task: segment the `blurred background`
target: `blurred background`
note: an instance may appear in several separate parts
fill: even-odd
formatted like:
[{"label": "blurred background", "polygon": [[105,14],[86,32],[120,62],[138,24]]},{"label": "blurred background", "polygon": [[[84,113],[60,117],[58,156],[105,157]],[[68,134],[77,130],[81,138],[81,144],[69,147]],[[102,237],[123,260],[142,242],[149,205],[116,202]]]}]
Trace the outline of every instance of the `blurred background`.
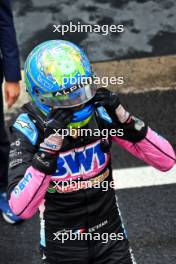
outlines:
[{"label": "blurred background", "polygon": [[[125,81],[123,85],[110,85],[109,88],[118,92],[125,107],[133,114],[140,117],[159,133],[168,139],[176,150],[176,24],[176,2],[172,0],[99,0],[95,1],[91,0],[45,0],[41,1],[33,0],[24,1],[13,0],[12,5],[21,59],[21,65],[23,69],[25,59],[32,48],[43,41],[51,39],[63,39],[72,41],[82,47],[88,55],[98,76],[123,76]],[[176,214],[175,210],[176,190],[176,168],[165,174],[157,172],[113,145],[113,154],[114,176],[119,184],[118,196],[122,213],[137,263],[148,264],[176,264]],[[39,264],[38,235],[38,220],[37,216],[19,226],[9,226],[0,219],[1,228],[0,255],[1,264],[15,264],[20,263]],[[94,25],[95,24],[102,25],[123,24],[125,29],[123,33],[111,33],[104,35],[97,33],[77,32],[73,33],[69,32],[63,36],[58,32],[53,32],[53,25],[68,25],[70,21],[77,23]],[[14,118],[22,104],[28,100],[24,88],[20,97],[13,109],[9,111],[5,108],[7,125]]]},{"label": "blurred background", "polygon": [[[43,41],[55,38],[69,39],[83,47],[87,52],[91,60],[95,62],[119,59],[124,59],[166,55],[170,55],[175,53],[176,45],[176,22],[175,18],[176,4],[174,0],[158,0],[154,1],[140,0],[112,0],[108,1],[104,0],[99,0],[95,1],[91,0],[84,1],[80,0],[56,0],[44,1],[31,0],[25,1],[13,0],[13,7],[15,18],[17,35],[19,40],[22,61],[24,61],[27,55],[32,48]],[[94,33],[66,33],[63,38],[58,32],[53,33],[53,24],[68,24],[70,20],[75,23],[79,21],[82,24],[114,25],[123,24],[125,27],[125,32],[122,34],[111,33],[106,36]]]}]

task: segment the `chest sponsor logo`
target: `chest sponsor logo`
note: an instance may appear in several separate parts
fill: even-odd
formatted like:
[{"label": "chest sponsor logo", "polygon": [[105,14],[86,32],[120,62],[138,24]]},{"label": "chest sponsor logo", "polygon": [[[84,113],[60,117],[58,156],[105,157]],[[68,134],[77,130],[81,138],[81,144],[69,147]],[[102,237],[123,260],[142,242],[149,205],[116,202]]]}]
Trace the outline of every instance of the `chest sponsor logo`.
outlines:
[{"label": "chest sponsor logo", "polygon": [[63,153],[60,153],[60,154],[57,161],[57,168],[56,173],[52,176],[57,176],[65,178],[69,175],[73,176],[80,175],[85,175],[92,172],[97,172],[105,167],[109,159],[109,155],[101,150],[100,143],[100,141],[98,141],[83,148],[83,147]]}]

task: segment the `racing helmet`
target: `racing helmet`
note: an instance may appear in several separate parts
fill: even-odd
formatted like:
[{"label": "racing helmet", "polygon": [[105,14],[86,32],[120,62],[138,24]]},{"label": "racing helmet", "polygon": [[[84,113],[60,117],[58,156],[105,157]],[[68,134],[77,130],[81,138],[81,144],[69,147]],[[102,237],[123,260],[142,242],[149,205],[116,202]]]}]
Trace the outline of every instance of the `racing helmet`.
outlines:
[{"label": "racing helmet", "polygon": [[44,115],[48,115],[52,109],[61,108],[73,108],[81,105],[85,106],[75,113],[72,123],[76,124],[77,123],[84,125],[90,120],[93,110],[91,105],[87,105],[86,103],[93,98],[96,92],[96,87],[93,81],[94,74],[89,61],[87,57],[80,47],[68,41],[60,40],[51,40],[42,43],[35,47],[27,57],[24,68],[24,74],[26,89],[36,106]]}]

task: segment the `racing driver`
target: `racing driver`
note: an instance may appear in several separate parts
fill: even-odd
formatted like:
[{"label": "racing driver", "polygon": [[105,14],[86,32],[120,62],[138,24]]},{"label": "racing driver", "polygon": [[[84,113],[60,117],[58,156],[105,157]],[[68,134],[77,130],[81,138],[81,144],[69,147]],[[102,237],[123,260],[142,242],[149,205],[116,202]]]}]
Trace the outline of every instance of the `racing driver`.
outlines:
[{"label": "racing driver", "polygon": [[[49,264],[94,264],[128,264],[135,263],[130,249],[128,239],[120,215],[113,184],[110,149],[112,141],[148,164],[164,172],[170,170],[175,162],[175,153],[169,142],[156,133],[141,120],[128,113],[120,103],[118,95],[104,88],[96,89],[94,82],[94,75],[88,59],[84,52],[77,46],[71,42],[60,40],[51,40],[38,45],[29,55],[26,61],[24,70],[26,87],[32,101],[25,105],[11,128],[11,145],[9,169],[9,203],[12,210],[19,218],[26,219],[32,217],[40,208],[41,226],[41,232],[42,262]],[[90,131],[108,129],[108,131],[120,129],[124,132],[120,135],[110,135],[106,139],[100,134],[81,135],[77,133],[82,129]],[[61,133],[65,128],[70,132],[64,137]],[[104,191],[102,183],[108,182],[108,189]],[[108,234],[108,238],[104,244],[104,234]]]}]

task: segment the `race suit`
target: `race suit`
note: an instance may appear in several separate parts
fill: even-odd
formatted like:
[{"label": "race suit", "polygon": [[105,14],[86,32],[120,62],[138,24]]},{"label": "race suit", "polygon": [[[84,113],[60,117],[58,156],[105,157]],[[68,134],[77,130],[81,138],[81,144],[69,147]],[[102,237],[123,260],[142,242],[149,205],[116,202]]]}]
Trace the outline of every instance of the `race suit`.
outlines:
[{"label": "race suit", "polygon": [[[12,140],[11,145],[9,171],[9,201],[11,208],[15,214],[22,218],[26,219],[32,217],[40,206],[41,226],[41,241],[46,259],[44,263],[55,264],[61,263],[80,264],[92,263],[101,264],[129,264],[133,262],[130,252],[128,239],[122,223],[114,190],[113,183],[110,151],[104,151],[101,146],[102,139],[101,136],[83,137],[73,138],[69,136],[65,138],[57,160],[57,169],[54,175],[47,175],[35,169],[31,164],[32,159],[34,155],[38,150],[41,141],[42,143],[45,120],[41,113],[37,112],[33,105],[29,103],[24,108],[23,112],[18,117],[16,121],[11,128],[11,134]],[[148,127],[144,138],[135,143],[129,141],[118,136],[109,137],[109,147],[112,140],[132,154],[152,166],[164,172],[172,168],[175,162],[175,154],[170,144],[163,138],[153,131]],[[102,183],[106,181],[108,184],[108,190],[104,191],[103,184],[100,184],[96,189],[95,182]],[[80,234],[89,235],[87,238],[79,239]],[[76,240],[71,240],[71,235],[76,235]],[[105,244],[105,234],[109,236]],[[64,242],[60,239],[69,236]],[[69,182],[74,179],[74,185]],[[65,184],[63,189],[63,182],[70,184]],[[88,183],[92,182],[92,188]],[[116,239],[112,239],[112,234]]]}]

